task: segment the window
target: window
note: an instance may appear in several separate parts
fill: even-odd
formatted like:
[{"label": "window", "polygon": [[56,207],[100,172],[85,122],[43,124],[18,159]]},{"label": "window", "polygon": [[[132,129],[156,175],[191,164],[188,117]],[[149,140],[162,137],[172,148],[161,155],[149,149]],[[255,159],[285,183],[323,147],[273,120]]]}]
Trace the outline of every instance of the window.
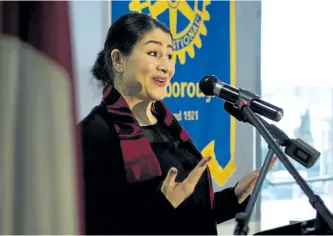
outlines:
[{"label": "window", "polygon": [[[289,158],[302,177],[308,180],[324,177],[328,177],[328,180],[308,182],[314,192],[320,195],[329,209],[333,211],[333,182],[329,178],[333,173],[333,154],[332,150],[333,138],[333,38],[332,24],[333,20],[333,1],[323,0],[318,2],[297,0],[290,1],[272,0],[262,0],[261,73],[262,98],[283,108],[285,112],[284,118],[275,124],[280,128],[291,138],[300,138],[321,152],[321,156],[314,167],[307,169]],[[273,170],[268,174],[262,191],[261,214],[261,230],[287,225],[292,220],[307,220],[315,217],[315,211],[309,203],[307,198],[297,184],[271,185],[276,180],[294,180],[283,165],[278,161]],[[266,142],[262,138],[262,162],[268,150]]]}]

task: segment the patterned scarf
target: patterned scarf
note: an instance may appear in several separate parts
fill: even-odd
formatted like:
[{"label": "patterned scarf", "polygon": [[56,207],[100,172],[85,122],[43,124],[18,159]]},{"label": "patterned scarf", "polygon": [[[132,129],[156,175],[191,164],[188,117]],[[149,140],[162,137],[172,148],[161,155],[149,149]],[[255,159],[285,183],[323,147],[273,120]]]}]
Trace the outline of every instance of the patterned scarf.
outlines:
[{"label": "patterned scarf", "polygon": [[[124,98],[120,94],[112,85],[108,85],[103,93],[103,101],[106,106],[109,116],[114,126],[119,139],[126,172],[127,180],[130,183],[138,183],[162,175],[160,165],[151,147],[149,140],[143,133],[139,124],[127,104]],[[196,147],[188,134],[185,130],[179,123],[163,102],[154,102],[152,109],[153,114],[156,116],[157,120],[166,126],[173,137],[179,137],[180,141],[185,143],[191,152],[197,156],[203,158],[200,152]],[[214,193],[208,167],[206,172],[208,176],[210,191],[210,197],[211,205],[213,205]]]}]

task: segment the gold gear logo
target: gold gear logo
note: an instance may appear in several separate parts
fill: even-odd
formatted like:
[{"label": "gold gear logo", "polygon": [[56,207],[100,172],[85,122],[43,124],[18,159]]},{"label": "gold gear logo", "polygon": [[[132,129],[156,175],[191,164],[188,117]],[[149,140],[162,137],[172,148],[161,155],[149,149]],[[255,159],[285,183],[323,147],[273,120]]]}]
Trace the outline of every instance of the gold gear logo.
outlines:
[{"label": "gold gear logo", "polygon": [[[183,0],[159,0],[153,3],[151,0],[142,1],[138,0],[132,0],[129,5],[129,10],[142,13],[142,11],[148,9],[150,17],[156,18],[167,10],[169,11],[169,18],[170,30],[173,36],[174,55],[173,60],[176,64],[178,57],[180,64],[185,64],[187,53],[190,58],[194,58],[195,54],[194,44],[199,50],[202,46],[201,35],[206,36],[207,34],[207,29],[204,22],[210,20],[210,15],[206,8],[210,4],[210,0],[192,0],[194,7],[191,7],[187,1]],[[177,18],[178,12],[184,16],[189,22],[187,26],[183,30],[177,31]]]}]

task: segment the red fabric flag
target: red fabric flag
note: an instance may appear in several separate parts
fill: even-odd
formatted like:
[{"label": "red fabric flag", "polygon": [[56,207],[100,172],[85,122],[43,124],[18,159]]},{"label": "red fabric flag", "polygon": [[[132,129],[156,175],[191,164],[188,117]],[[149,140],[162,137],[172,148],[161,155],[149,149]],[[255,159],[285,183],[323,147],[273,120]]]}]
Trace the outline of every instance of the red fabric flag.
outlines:
[{"label": "red fabric flag", "polygon": [[0,112],[0,230],[0,234],[83,234],[82,230],[81,177],[78,142],[77,134],[75,130],[76,116],[74,85],[72,66],[69,19],[68,2],[64,1],[52,1],[20,2],[6,1],[0,3]]}]

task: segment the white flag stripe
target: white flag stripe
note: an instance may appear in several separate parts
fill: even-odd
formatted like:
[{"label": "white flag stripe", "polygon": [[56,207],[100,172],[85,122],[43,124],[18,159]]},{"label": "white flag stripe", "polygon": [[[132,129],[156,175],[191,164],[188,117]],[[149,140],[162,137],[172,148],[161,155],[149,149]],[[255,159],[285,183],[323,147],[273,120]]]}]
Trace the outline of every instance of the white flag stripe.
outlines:
[{"label": "white flag stripe", "polygon": [[[53,23],[59,27],[53,30],[63,31],[62,37],[56,32],[42,29],[38,31],[33,30],[34,35],[28,36],[24,41],[19,38],[20,33],[14,30],[20,28],[21,15],[16,14],[8,21],[6,35],[0,34],[0,109],[1,113],[0,118],[0,234],[23,234],[38,235],[42,234],[55,235],[63,234],[70,235],[76,235],[81,233],[79,201],[80,197],[78,183],[79,173],[76,155],[76,146],[73,102],[71,70],[69,63],[71,55],[61,52],[55,54],[54,48],[69,48],[66,21],[62,19],[58,21],[59,16],[55,14],[47,19],[49,24]],[[52,8],[52,2],[31,3],[28,16],[40,21],[46,16],[43,10]],[[5,3],[14,15],[23,6],[13,3]],[[67,3],[54,3],[57,10],[63,14]],[[52,42],[53,49],[44,39],[51,39],[53,34],[57,34],[56,40]],[[39,27],[32,23],[30,27]],[[31,14],[34,10],[35,14]]]},{"label": "white flag stripe", "polygon": [[17,104],[18,97],[16,95],[17,88],[19,83],[18,77],[19,70],[17,69],[19,64],[19,45],[13,40],[6,40],[2,34],[0,40],[0,54],[1,58],[0,71],[0,109],[1,113],[0,118],[0,160],[1,190],[0,233],[5,235],[7,231],[13,227],[12,223],[14,199],[14,177],[15,169],[14,162],[15,148],[16,146],[15,141],[16,117],[17,117],[15,104]]}]

